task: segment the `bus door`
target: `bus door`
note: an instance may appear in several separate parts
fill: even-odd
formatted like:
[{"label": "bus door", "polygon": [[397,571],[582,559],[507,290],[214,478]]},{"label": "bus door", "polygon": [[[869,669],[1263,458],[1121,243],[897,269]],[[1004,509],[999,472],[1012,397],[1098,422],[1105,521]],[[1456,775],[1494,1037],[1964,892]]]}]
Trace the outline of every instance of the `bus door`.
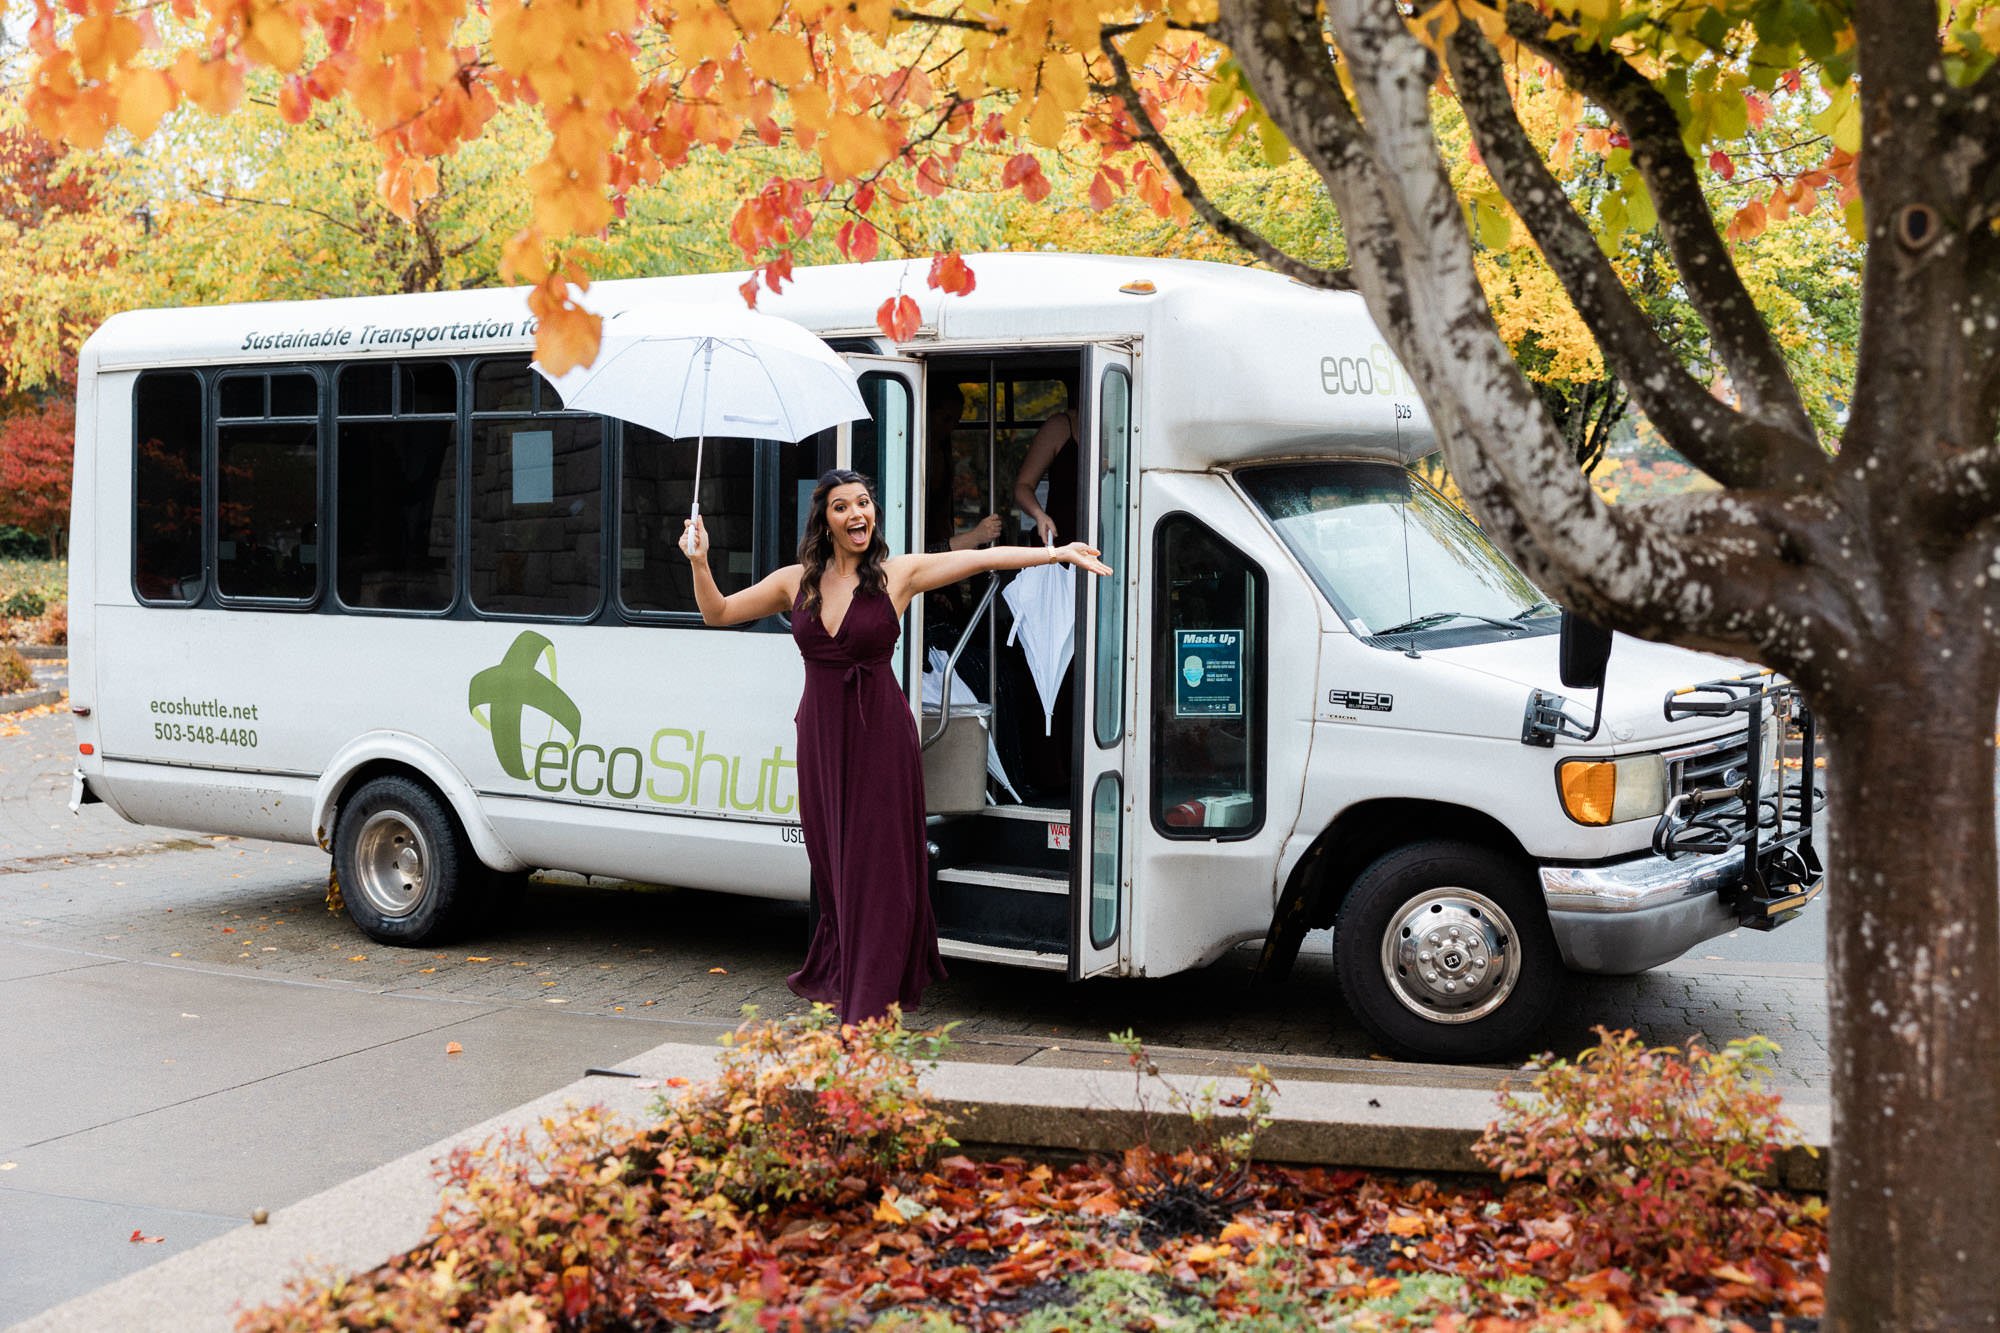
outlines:
[{"label": "bus door", "polygon": [[[922,550],[920,501],[924,482],[923,423],[924,381],[922,363],[912,358],[851,354],[844,357],[859,378],[860,392],[870,414],[840,427],[837,442],[837,465],[860,472],[874,483],[879,507],[878,524],[892,556]],[[902,679],[915,704],[922,668],[911,664],[912,646],[924,643],[922,598],[913,600],[895,656]],[[808,496],[817,479],[799,481]],[[802,516],[810,511],[803,495],[798,509]]]},{"label": "bus door", "polygon": [[1086,350],[1080,392],[1080,441],[1088,484],[1079,488],[1087,541],[1101,550],[1111,577],[1080,577],[1072,681],[1077,701],[1072,829],[1070,979],[1077,980],[1117,968],[1130,909],[1130,796],[1125,759],[1132,720],[1133,648],[1129,625],[1138,572],[1132,533],[1136,520],[1132,474],[1137,423],[1133,387],[1133,353],[1125,349],[1094,346]]}]

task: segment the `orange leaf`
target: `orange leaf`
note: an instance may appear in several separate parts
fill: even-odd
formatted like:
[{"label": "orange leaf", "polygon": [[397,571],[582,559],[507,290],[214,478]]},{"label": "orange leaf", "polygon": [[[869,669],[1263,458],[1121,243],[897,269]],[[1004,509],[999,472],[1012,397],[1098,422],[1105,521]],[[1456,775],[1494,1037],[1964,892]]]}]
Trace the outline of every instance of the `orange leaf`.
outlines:
[{"label": "orange leaf", "polygon": [[1415,1215],[1398,1215],[1388,1219],[1384,1229],[1390,1235],[1409,1237],[1426,1234],[1429,1229],[1428,1224],[1423,1217]]},{"label": "orange leaf", "polygon": [[934,257],[929,271],[928,280],[930,286],[952,294],[967,295],[976,287],[976,277],[960,255],[956,251]]},{"label": "orange leaf", "polygon": [[921,313],[915,301],[907,295],[901,295],[884,301],[878,309],[876,319],[877,326],[894,341],[903,342],[914,337],[921,323]]},{"label": "orange leaf", "polygon": [[462,1044],[456,1041],[451,1041],[446,1046],[445,1053],[449,1056],[462,1054]]},{"label": "orange leaf", "polygon": [[879,239],[877,230],[869,221],[849,221],[842,225],[837,234],[837,245],[842,254],[857,262],[865,262],[874,258],[877,252]]},{"label": "orange leaf", "polygon": [[303,80],[296,76],[283,81],[278,96],[278,107],[281,117],[288,123],[296,125],[304,122],[311,114],[311,96]]},{"label": "orange leaf", "polygon": [[174,87],[166,74],[157,70],[139,70],[129,74],[118,84],[117,101],[117,116],[120,124],[136,138],[143,139],[150,135],[175,102]]},{"label": "orange leaf", "polygon": [[572,304],[562,308],[549,309],[543,314],[537,330],[536,355],[542,366],[550,373],[558,376],[577,366],[587,365],[595,358],[600,340],[601,318]]}]

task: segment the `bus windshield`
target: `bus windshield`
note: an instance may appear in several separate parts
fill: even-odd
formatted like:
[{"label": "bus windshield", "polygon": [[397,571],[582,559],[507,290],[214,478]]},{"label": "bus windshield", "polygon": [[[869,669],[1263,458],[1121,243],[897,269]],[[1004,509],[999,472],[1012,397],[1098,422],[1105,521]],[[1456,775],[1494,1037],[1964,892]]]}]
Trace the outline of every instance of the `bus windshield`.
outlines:
[{"label": "bus windshield", "polygon": [[1392,463],[1318,462],[1239,470],[1238,480],[1356,634],[1376,638],[1393,636],[1400,645],[1407,635],[1437,645],[1479,641],[1522,633],[1546,633],[1556,628],[1557,608],[1498,551],[1471,520],[1429,485]]}]

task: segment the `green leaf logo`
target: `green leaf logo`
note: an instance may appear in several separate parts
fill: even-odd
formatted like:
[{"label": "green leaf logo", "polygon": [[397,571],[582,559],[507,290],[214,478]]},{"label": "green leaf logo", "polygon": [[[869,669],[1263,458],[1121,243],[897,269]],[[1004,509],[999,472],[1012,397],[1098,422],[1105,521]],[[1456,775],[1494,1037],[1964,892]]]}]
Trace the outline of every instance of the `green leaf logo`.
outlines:
[{"label": "green leaf logo", "polygon": [[[529,778],[528,756],[533,747],[522,740],[523,714],[531,708],[549,718],[548,739],[553,739],[558,725],[567,732],[572,744],[580,738],[581,711],[556,682],[556,658],[552,642],[535,631],[522,631],[499,664],[475,674],[469,685],[469,706],[474,720],[491,734],[497,760],[506,772],[519,780]],[[542,658],[547,660],[547,674],[539,668]]]}]

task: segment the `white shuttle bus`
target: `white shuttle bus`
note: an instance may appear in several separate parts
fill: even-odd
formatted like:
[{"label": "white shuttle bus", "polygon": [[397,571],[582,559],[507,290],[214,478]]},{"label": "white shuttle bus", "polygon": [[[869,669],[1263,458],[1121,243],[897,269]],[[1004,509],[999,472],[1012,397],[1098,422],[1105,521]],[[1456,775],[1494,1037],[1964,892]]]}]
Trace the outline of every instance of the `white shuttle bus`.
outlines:
[{"label": "white shuttle bus", "polygon": [[[1356,298],[1221,264],[1005,253],[975,259],[976,291],[945,298],[898,262],[810,269],[760,306],[815,332],[852,362],[872,416],[804,442],[708,441],[699,497],[725,591],[791,561],[815,477],[836,464],[873,476],[893,549],[933,547],[999,514],[1002,542],[1036,541],[1013,498],[1025,479],[1058,524],[1101,548],[1116,577],[1080,580],[1072,613],[1010,599],[997,579],[928,595],[907,619],[899,665],[925,738],[936,912],[945,955],[1099,976],[1175,974],[1261,939],[1263,972],[1282,975],[1309,929],[1330,926],[1346,1005],[1386,1047],[1436,1059],[1493,1059],[1534,1040],[1567,972],[1641,971],[1737,925],[1786,921],[1819,889],[1805,785],[1785,782],[1786,737],[1811,774],[1811,725],[1784,684],[1718,658],[1622,639],[1608,664],[1470,522],[1407,467],[1435,445],[1418,397]],[[71,688],[79,752],[73,802],[103,802],[130,821],[324,846],[357,926],[376,941],[414,946],[447,937],[539,868],[797,900],[810,896],[793,761],[802,666],[783,622],[705,628],[677,540],[690,505],[695,443],[565,407],[530,365],[534,333],[520,289],[121,313],[81,352],[71,562]],[[601,282],[589,299],[606,316],[660,302],[738,305],[740,274]],[[1018,477],[1030,437],[1071,405],[1077,432],[1044,477]],[[922,329],[901,346],[878,337],[873,312],[899,290],[922,306]]]}]

